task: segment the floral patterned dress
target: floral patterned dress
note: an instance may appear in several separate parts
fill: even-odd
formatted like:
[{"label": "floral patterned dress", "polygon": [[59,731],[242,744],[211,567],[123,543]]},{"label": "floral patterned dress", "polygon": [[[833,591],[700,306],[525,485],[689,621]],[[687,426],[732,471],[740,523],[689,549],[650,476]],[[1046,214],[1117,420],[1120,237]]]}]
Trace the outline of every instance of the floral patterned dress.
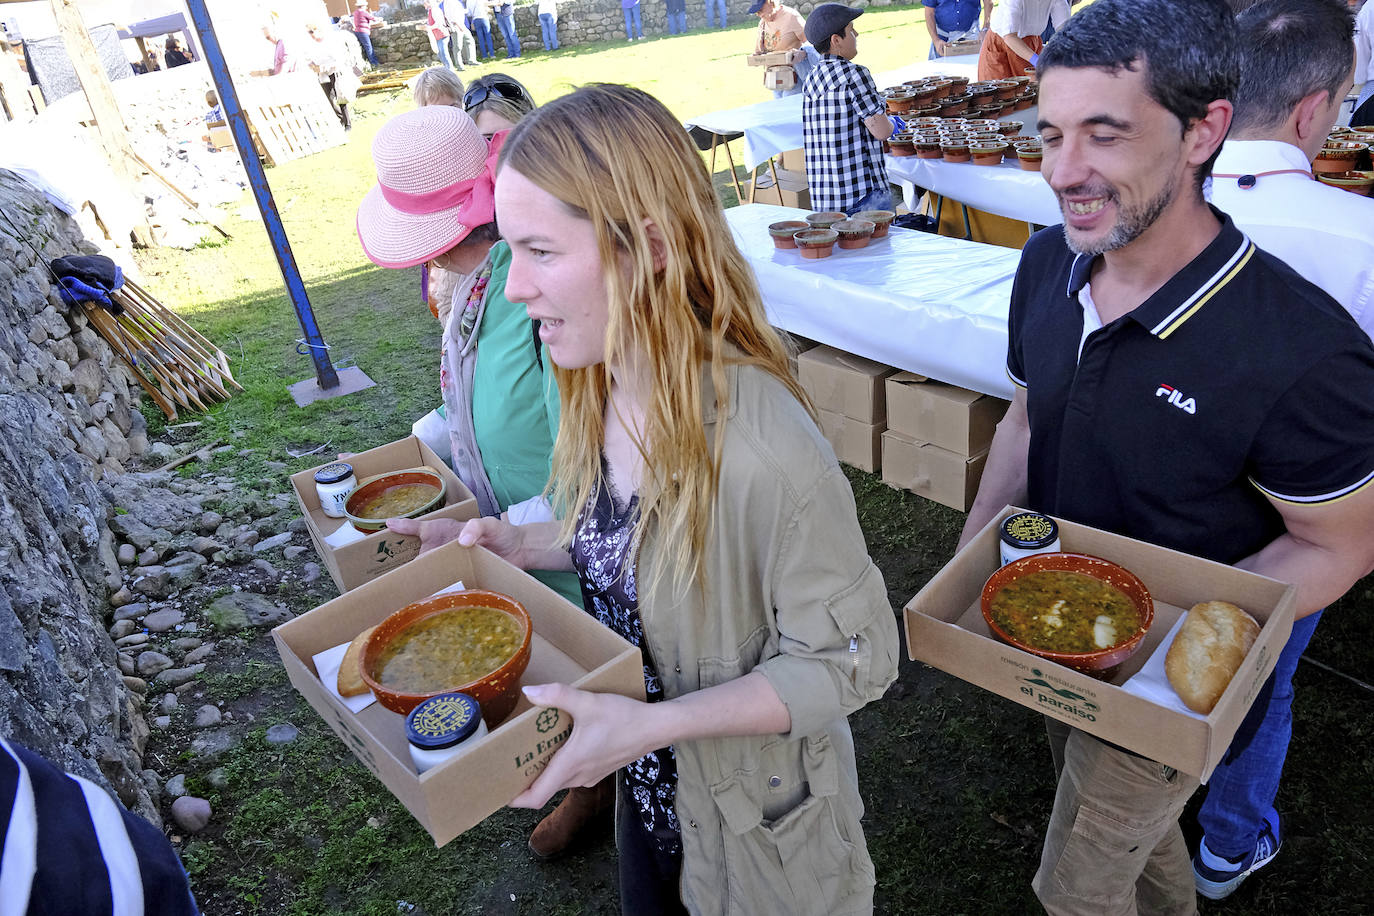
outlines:
[{"label": "floral patterned dress", "polygon": [[[571,547],[572,560],[580,582],[586,610],[627,641],[641,649],[647,702],[659,702],[664,696],[654,663],[645,646],[638,608],[634,558],[631,552],[636,516],[637,496],[625,501],[617,498],[603,469],[603,484],[582,513]],[[680,854],[681,844],[680,830],[674,809],[677,779],[674,749],[670,746],[649,753],[625,766],[624,781],[638,812],[646,834],[663,854]]]}]

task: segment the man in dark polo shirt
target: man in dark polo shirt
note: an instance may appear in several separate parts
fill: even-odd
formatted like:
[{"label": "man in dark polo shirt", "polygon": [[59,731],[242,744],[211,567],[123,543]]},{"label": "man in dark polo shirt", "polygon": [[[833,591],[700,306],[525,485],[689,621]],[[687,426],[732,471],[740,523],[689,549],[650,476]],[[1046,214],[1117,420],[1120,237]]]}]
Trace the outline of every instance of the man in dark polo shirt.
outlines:
[{"label": "man in dark polo shirt", "polygon": [[[1369,521],[1374,515],[1374,347],[1341,306],[1248,240],[1222,212],[1207,207],[1200,190],[1229,126],[1238,68],[1234,19],[1222,0],[1177,0],[1165,6],[1130,0],[1098,0],[1069,21],[1041,55],[1039,127],[1046,147],[1043,175],[1056,194],[1066,223],[1038,233],[1026,244],[1010,304],[1008,372],[1018,387],[1010,410],[998,430],[963,540],[984,526],[1005,503],[1017,504],[1258,572],[1297,585],[1299,617],[1319,611],[1374,567]],[[1197,904],[1190,858],[1176,820],[1198,780],[1047,719],[1059,784],[1034,889],[1050,914],[1194,914]]]}]

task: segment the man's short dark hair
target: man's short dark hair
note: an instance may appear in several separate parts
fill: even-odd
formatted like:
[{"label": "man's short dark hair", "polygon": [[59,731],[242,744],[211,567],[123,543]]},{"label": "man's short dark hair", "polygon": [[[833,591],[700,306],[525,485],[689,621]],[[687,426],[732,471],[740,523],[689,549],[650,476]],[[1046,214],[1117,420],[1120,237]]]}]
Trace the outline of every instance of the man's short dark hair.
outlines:
[{"label": "man's short dark hair", "polygon": [[[1177,117],[1184,130],[1206,115],[1211,101],[1233,98],[1239,81],[1239,58],[1235,18],[1225,0],[1171,0],[1167,3],[1150,0],[1098,0],[1072,16],[1045,46],[1037,65],[1040,77],[1057,67],[1102,69],[1111,72],[1143,70],[1150,98]],[[1199,191],[1215,160],[1215,154],[1197,170],[1197,186]]]},{"label": "man's short dark hair", "polygon": [[1330,98],[1347,90],[1354,58],[1353,17],[1344,0],[1263,0],[1237,16],[1241,57],[1240,82],[1234,101],[1233,131],[1259,130],[1281,126],[1304,97],[1323,91]]}]

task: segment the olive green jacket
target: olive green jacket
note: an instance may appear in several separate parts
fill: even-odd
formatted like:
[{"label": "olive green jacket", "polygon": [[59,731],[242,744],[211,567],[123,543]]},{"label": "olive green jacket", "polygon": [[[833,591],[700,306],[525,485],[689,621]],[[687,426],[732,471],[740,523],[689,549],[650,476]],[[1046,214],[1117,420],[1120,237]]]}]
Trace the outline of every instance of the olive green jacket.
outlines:
[{"label": "olive green jacket", "polygon": [[[669,573],[650,583],[653,537],[645,537],[638,570],[641,622],[666,695],[670,698],[760,671],[790,711],[791,731],[787,734],[685,741],[675,746],[679,778],[676,806],[683,842],[682,900],[695,914],[830,914],[871,912],[875,875],[863,835],[854,749],[846,715],[882,695],[897,674],[898,636],[882,577],[868,556],[849,483],[813,420],[779,381],[754,367],[730,366],[727,428],[713,528],[703,561],[708,596],[696,582],[685,595],[674,590]],[[707,441],[713,444],[718,416],[709,370],[703,382]]]}]

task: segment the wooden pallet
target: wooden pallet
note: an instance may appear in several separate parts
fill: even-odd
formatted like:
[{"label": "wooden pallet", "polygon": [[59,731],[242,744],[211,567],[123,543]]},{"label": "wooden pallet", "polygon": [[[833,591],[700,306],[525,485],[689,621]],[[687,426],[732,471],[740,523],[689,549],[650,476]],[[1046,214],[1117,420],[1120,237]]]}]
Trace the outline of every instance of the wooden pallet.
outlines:
[{"label": "wooden pallet", "polygon": [[277,165],[343,144],[348,137],[313,74],[291,73],[251,81],[240,90],[240,103],[270,165]]}]

